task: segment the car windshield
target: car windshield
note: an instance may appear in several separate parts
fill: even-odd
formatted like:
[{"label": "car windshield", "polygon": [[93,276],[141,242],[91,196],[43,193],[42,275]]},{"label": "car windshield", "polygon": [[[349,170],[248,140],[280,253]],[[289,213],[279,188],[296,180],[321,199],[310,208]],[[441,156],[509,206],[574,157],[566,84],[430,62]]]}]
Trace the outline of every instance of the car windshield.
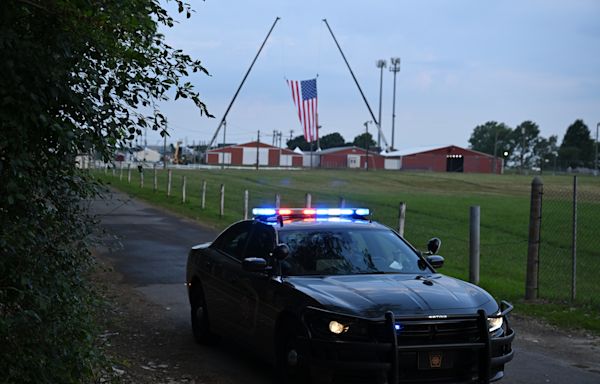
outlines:
[{"label": "car windshield", "polygon": [[387,273],[404,273],[411,274],[422,273],[426,268],[423,263],[419,263],[419,256],[396,234],[390,230],[357,229],[347,230],[341,229],[321,230],[298,230],[280,231],[278,242],[288,244],[291,253],[282,263],[282,271],[284,275],[341,275]]}]

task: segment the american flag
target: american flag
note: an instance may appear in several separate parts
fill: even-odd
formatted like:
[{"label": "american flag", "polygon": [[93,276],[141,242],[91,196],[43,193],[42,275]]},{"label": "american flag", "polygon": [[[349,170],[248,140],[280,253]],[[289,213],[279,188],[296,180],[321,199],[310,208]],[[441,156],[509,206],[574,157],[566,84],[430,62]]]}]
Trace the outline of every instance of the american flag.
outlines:
[{"label": "american flag", "polygon": [[298,112],[299,119],[304,131],[304,136],[307,142],[312,142],[318,140],[318,108],[317,87],[316,78],[314,79],[300,81],[290,80],[286,80],[291,90],[293,100]]}]

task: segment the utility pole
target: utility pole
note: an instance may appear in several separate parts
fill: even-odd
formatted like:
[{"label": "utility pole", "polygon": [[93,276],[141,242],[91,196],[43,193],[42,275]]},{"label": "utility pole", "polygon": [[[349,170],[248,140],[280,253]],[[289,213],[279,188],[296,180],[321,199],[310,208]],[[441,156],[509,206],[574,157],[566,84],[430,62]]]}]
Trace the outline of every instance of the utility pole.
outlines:
[{"label": "utility pole", "polygon": [[223,145],[221,146],[225,147],[226,143],[226,122],[224,119],[223,124]]},{"label": "utility pole", "polygon": [[495,134],[494,147],[492,163],[492,173],[496,174],[496,170],[497,164],[496,166],[497,157],[496,159],[497,154],[498,134],[498,128],[499,127],[495,126]]},{"label": "utility pole", "polygon": [[[320,139],[319,132],[322,126],[321,125],[317,125],[316,129],[317,131],[317,149],[320,149]],[[320,162],[319,165],[320,167]]]},{"label": "utility pole", "polygon": [[317,150],[321,149],[320,148],[320,138],[319,129],[322,127],[318,124],[319,120],[318,117],[318,113],[316,113],[316,124],[315,131],[317,139]]},{"label": "utility pole", "polygon": [[390,63],[391,65],[389,69],[393,74],[394,83],[393,90],[393,108],[392,125],[391,144],[391,148],[394,149],[395,125],[395,117],[396,117],[395,113],[396,85],[396,75],[400,70],[400,66],[401,58],[391,58]]},{"label": "utility pole", "polygon": [[380,83],[379,102],[378,125],[377,147],[381,148],[381,126],[382,104],[382,88],[383,74],[383,70],[386,66],[387,64],[385,60],[381,59],[376,62],[376,67],[380,69]]},{"label": "utility pole", "polygon": [[256,153],[256,170],[260,169],[259,168],[259,152],[260,134],[260,130],[258,130],[257,135]]},{"label": "utility pole", "polygon": [[526,141],[525,136],[525,125],[522,125],[522,146],[520,155],[521,161],[521,173],[524,174],[524,165],[525,145]]}]

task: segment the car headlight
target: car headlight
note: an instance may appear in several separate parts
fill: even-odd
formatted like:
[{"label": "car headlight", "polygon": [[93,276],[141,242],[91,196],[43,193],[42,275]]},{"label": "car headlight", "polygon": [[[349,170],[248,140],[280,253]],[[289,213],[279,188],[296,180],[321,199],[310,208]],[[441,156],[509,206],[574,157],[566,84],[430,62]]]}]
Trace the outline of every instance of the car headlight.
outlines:
[{"label": "car headlight", "polygon": [[340,334],[348,331],[349,327],[350,326],[346,325],[334,320],[329,322],[329,331],[335,334]]},{"label": "car headlight", "polygon": [[313,335],[326,338],[335,338],[342,337],[346,339],[352,339],[365,337],[368,333],[368,327],[361,319],[347,315],[335,313],[331,311],[313,308],[311,306],[304,315],[304,319]]},{"label": "car headlight", "polygon": [[488,317],[488,325],[489,331],[490,333],[495,331],[501,328],[503,324],[503,317]]}]

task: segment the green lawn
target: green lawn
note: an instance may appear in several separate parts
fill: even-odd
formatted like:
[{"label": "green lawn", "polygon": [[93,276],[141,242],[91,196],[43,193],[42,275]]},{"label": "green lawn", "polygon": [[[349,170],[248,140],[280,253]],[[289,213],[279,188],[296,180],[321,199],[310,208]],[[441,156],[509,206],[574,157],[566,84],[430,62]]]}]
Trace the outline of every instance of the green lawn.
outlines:
[{"label": "green lawn", "polygon": [[[443,273],[465,279],[469,276],[469,206],[478,205],[481,210],[481,285],[498,298],[512,301],[519,313],[540,316],[558,325],[584,328],[600,332],[600,300],[595,283],[596,276],[600,271],[600,260],[595,233],[600,216],[600,178],[579,176],[580,201],[579,206],[578,277],[576,301],[570,301],[571,263],[571,212],[570,191],[573,176],[542,176],[545,190],[540,272],[540,296],[545,300],[535,303],[524,303],[526,260],[527,256],[530,188],[533,177],[516,175],[487,175],[401,172],[394,171],[306,170],[281,171],[277,170],[173,170],[172,195],[166,196],[167,173],[162,170],[158,170],[158,191],[153,191],[153,170],[145,170],[145,185],[141,190],[139,171],[133,169],[131,183],[127,183],[127,169],[121,180],[119,168],[115,174],[96,171],[102,181],[135,196],[220,229],[243,217],[243,192],[249,190],[250,207],[274,205],[276,193],[281,194],[281,207],[302,207],[306,192],[311,192],[313,206],[337,206],[341,197],[345,198],[346,206],[371,208],[374,219],[397,229],[399,202],[407,203],[405,237],[418,248],[424,248],[428,238],[439,236],[443,243],[440,253],[446,257]],[[225,217],[219,217],[219,193],[221,184],[225,185]],[[202,180],[207,181],[206,208],[200,206]],[[187,180],[187,202],[183,205],[181,185],[184,175]]]}]

